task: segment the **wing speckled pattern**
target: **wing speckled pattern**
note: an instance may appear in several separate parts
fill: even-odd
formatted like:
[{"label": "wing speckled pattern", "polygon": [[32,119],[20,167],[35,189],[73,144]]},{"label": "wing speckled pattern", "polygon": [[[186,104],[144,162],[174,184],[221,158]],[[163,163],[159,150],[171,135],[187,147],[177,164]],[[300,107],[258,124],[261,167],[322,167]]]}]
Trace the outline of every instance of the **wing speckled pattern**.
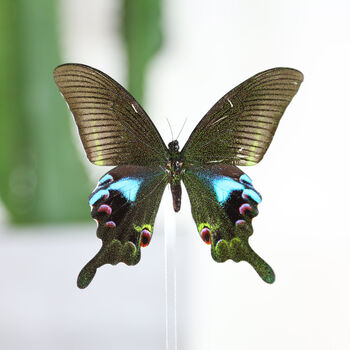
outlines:
[{"label": "wing speckled pattern", "polygon": [[113,169],[102,177],[89,199],[92,217],[97,223],[97,237],[102,240],[102,247],[95,257],[83,268],[78,278],[78,286],[83,289],[90,283],[96,272],[97,268],[105,264],[115,264],[122,262],[128,265],[134,265],[139,262],[141,254],[140,248],[149,245],[153,232],[153,226],[163,192],[167,182],[167,175],[164,169],[157,167],[129,166],[121,166]]},{"label": "wing speckled pattern", "polygon": [[192,214],[200,236],[204,242],[211,245],[211,253],[214,260],[218,262],[224,262],[229,259],[238,262],[243,260],[249,262],[265,282],[273,284],[275,277],[274,273],[270,266],[253,251],[248,242],[249,237],[253,234],[252,219],[259,214],[257,207],[262,199],[260,194],[254,189],[251,179],[237,167],[224,165],[215,165],[202,167],[193,166],[187,169],[183,178],[191,203]]},{"label": "wing speckled pattern", "polygon": [[294,69],[286,68],[274,68],[260,73],[250,78],[227,93],[213,106],[196,127],[181,152],[189,163],[202,164],[220,163],[244,166],[256,164],[262,159],[271,142],[283,113],[298,90],[303,78],[302,73]]},{"label": "wing speckled pattern", "polygon": [[218,262],[233,261],[248,261],[266,283],[274,283],[275,277],[272,268],[252,250],[248,241],[253,232],[252,219],[258,215],[258,205],[263,199],[253,186],[251,179],[235,165],[254,165],[262,159],[270,144],[283,113],[298,90],[303,78],[302,72],[289,68],[274,68],[255,75],[227,93],[212,107],[195,128],[181,152],[177,139],[170,142],[167,148],[154,125],[137,101],[120,85],[107,75],[93,68],[78,64],[64,64],[54,70],[54,79],[73,114],[88,160],[97,165],[112,165],[117,166],[101,178],[89,199],[92,217],[97,223],[97,237],[102,240],[102,247],[93,259],[83,268],[78,277],[78,287],[83,288],[88,286],[100,265],[123,263],[133,266],[140,261],[142,247],[148,246],[153,234],[153,226],[165,186],[169,182],[173,200],[173,207],[176,212],[181,209],[181,180],[185,185],[190,199],[192,212],[201,239],[210,246],[213,259]]},{"label": "wing speckled pattern", "polygon": [[65,99],[75,119],[83,145],[89,160],[96,165],[157,165],[167,160],[167,149],[155,126],[139,104],[121,85],[105,74],[91,67],[79,64],[64,64],[54,69],[54,79]]}]

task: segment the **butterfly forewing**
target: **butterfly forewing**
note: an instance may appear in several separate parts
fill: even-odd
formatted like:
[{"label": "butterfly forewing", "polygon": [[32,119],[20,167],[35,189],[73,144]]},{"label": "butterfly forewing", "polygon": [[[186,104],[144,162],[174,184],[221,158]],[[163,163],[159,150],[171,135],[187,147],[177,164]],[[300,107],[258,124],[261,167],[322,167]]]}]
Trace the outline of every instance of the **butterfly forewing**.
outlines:
[{"label": "butterfly forewing", "polygon": [[263,157],[271,142],[279,122],[286,108],[298,90],[303,78],[302,72],[288,68],[274,68],[258,74],[245,81],[222,97],[209,111],[195,128],[181,153],[188,163],[201,164],[219,163],[241,165],[253,165],[259,162]]},{"label": "butterfly forewing", "polygon": [[89,160],[93,163],[99,165],[153,165],[166,162],[167,152],[165,144],[154,125],[143,109],[131,95],[120,85],[107,75],[93,68],[79,64],[64,64],[56,68],[54,72],[55,81],[68,104],[70,109],[74,116],[85,151]]}]

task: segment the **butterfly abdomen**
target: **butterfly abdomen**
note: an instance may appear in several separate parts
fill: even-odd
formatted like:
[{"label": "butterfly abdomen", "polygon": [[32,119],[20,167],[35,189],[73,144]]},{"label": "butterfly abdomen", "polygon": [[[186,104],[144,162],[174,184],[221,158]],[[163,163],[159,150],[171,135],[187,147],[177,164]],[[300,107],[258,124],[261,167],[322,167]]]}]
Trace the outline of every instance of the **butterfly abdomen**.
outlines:
[{"label": "butterfly abdomen", "polygon": [[169,181],[171,189],[173,200],[173,207],[175,212],[179,211],[181,207],[181,196],[182,192],[181,185],[181,181],[183,169],[183,162],[181,158],[181,155],[179,151],[179,145],[177,140],[171,141],[168,146],[169,158],[167,166],[169,174]]},{"label": "butterfly abdomen", "polygon": [[182,195],[181,183],[180,181],[176,181],[176,182],[170,184],[173,201],[173,207],[175,212],[177,212],[180,210],[181,206],[181,193]]}]

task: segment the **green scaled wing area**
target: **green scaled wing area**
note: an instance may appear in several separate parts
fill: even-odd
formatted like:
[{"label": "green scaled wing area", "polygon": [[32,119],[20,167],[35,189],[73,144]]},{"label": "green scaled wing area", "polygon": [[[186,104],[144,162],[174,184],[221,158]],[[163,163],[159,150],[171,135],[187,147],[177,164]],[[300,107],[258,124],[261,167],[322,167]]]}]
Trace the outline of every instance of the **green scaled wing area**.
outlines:
[{"label": "green scaled wing area", "polygon": [[160,167],[128,166],[120,166],[113,169],[102,177],[89,199],[92,217],[97,223],[97,235],[102,241],[102,247],[95,257],[83,268],[78,277],[78,287],[83,288],[87,287],[95,275],[97,268],[105,264],[115,264],[122,262],[128,265],[134,265],[139,262],[141,255],[141,247],[146,247],[150,242],[153,232],[153,226],[163,192],[168,180],[168,176],[164,169]]},{"label": "green scaled wing area", "polygon": [[237,167],[224,165],[198,167],[194,166],[187,168],[183,178],[190,199],[193,217],[196,223],[199,234],[203,241],[211,246],[211,253],[214,260],[218,262],[223,262],[229,259],[238,262],[243,260],[251,264],[263,280],[268,283],[273,283],[275,278],[274,272],[268,264],[253,251],[248,242],[249,237],[253,233],[252,220],[258,213],[257,205],[261,202],[261,196],[253,187],[251,179]]},{"label": "green scaled wing area", "polygon": [[243,166],[256,164],[262,159],[272,140],[279,122],[285,110],[298,90],[303,78],[303,74],[295,69],[287,68],[273,68],[253,76],[230,91],[215,104],[197,125],[181,152],[187,163],[194,164],[230,164]]},{"label": "green scaled wing area", "polygon": [[65,99],[74,117],[86,153],[89,160],[96,165],[158,165],[167,161],[167,149],[162,139],[154,125],[146,113],[134,98],[119,84],[110,77],[97,69],[81,64],[64,64],[54,69],[54,80]]}]

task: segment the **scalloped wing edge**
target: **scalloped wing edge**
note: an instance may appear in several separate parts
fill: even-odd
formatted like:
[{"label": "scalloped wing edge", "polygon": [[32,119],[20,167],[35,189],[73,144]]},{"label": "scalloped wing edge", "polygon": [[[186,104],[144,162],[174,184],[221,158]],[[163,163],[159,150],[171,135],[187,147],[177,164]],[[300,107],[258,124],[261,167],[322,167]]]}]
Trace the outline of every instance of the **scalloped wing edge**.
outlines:
[{"label": "scalloped wing edge", "polygon": [[128,265],[136,265],[140,260],[141,256],[140,251],[140,247],[137,248],[132,242],[128,241],[123,244],[120,240],[115,239],[106,245],[102,245],[100,250],[93,259],[92,259],[85,265],[81,271],[78,276],[77,282],[77,286],[82,289],[86,288],[90,283],[94,277],[98,268],[103,265],[105,265],[107,260],[109,264],[114,265],[123,262]]},{"label": "scalloped wing edge", "polygon": [[272,268],[257,254],[254,251],[250,246],[247,240],[244,240],[238,237],[236,237],[228,241],[223,239],[218,242],[215,247],[212,245],[211,255],[216,262],[224,262],[230,259],[236,262],[245,261],[249,263],[255,270],[262,279],[267,283],[272,284],[275,280],[275,274]]}]

